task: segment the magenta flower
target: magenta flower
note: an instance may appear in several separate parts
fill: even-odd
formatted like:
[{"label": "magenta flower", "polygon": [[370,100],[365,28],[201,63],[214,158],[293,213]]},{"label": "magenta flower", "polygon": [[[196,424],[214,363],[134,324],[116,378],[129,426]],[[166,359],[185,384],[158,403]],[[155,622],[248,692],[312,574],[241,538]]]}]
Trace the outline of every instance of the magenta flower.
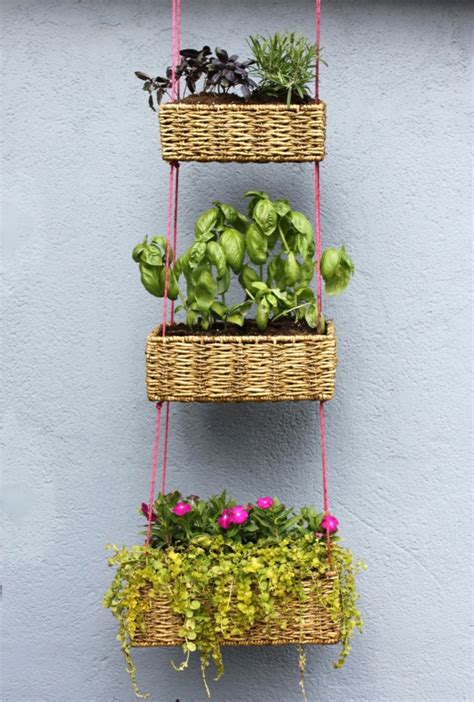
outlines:
[{"label": "magenta flower", "polygon": [[321,523],[322,528],[331,533],[335,532],[338,528],[339,522],[337,518],[327,513],[324,517]]},{"label": "magenta flower", "polygon": [[192,506],[185,502],[179,502],[172,508],[172,512],[176,515],[179,516],[183,516],[187,513],[192,510]]},{"label": "magenta flower", "polygon": [[[147,503],[143,502],[141,505],[141,511],[146,518],[148,521],[149,519],[149,507]],[[156,521],[156,517],[152,510],[151,520],[152,522]]]},{"label": "magenta flower", "polygon": [[249,514],[246,508],[241,505],[237,505],[231,509],[231,522],[235,524],[241,524],[248,520]]},{"label": "magenta flower", "polygon": [[274,501],[271,497],[267,496],[258,499],[257,502],[258,507],[262,509],[268,509],[272,507],[274,503]]},{"label": "magenta flower", "polygon": [[231,527],[232,523],[232,513],[230,509],[224,509],[220,516],[216,519],[220,527],[224,529],[228,529]]}]

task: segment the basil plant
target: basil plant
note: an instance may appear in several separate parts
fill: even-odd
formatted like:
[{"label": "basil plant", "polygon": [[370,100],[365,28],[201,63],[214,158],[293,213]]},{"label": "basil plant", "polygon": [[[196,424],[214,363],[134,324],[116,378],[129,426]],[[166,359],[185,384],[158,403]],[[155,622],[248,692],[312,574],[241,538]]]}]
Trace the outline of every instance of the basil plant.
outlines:
[{"label": "basil plant", "polygon": [[[215,201],[214,206],[202,213],[195,223],[194,241],[191,247],[175,260],[173,250],[169,249],[168,299],[180,301],[175,312],[185,312],[187,326],[208,330],[217,323],[242,327],[252,309],[259,330],[265,330],[270,322],[286,317],[296,322],[305,322],[310,327],[324,326],[324,321],[319,314],[314,287],[315,249],[312,224],[304,214],[293,209],[286,199],[271,200],[265,191],[248,191],[245,195],[249,200],[247,216],[228,204]],[[149,242],[147,238],[133,249],[133,259],[138,263],[142,283],[148,292],[157,297],[165,297],[166,239],[156,235]],[[331,295],[338,295],[347,287],[354,272],[354,266],[344,247],[324,250],[321,260],[321,274],[324,279],[326,292]],[[240,292],[240,300],[235,304],[229,304],[226,299],[234,279]]]}]

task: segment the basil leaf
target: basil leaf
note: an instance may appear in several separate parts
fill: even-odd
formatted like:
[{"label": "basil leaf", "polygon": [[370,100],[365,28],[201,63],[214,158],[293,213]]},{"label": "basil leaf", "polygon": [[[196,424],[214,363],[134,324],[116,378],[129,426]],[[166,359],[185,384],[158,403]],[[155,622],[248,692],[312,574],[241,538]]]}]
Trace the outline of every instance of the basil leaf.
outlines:
[{"label": "basil leaf", "polygon": [[212,275],[207,271],[203,271],[200,276],[197,284],[194,290],[196,305],[200,312],[206,313],[211,307],[214,302],[217,291],[217,284]]},{"label": "basil leaf", "polygon": [[299,265],[297,261],[294,253],[290,251],[290,252],[285,263],[285,273],[287,284],[291,286],[299,279]]},{"label": "basil leaf", "polygon": [[270,310],[270,305],[264,297],[260,302],[257,308],[256,317],[256,324],[260,330],[264,330],[268,325]]},{"label": "basil leaf", "polygon": [[313,228],[311,223],[305,215],[300,212],[296,211],[291,211],[287,217],[296,231],[304,235],[308,240],[312,239],[313,235]]},{"label": "basil leaf", "polygon": [[207,245],[207,251],[208,257],[211,263],[216,266],[217,270],[218,277],[223,277],[227,268],[227,263],[225,254],[223,249],[220,244],[215,241],[210,241]]},{"label": "basil leaf", "polygon": [[253,263],[261,265],[265,263],[267,259],[268,248],[267,239],[257,225],[253,223],[249,227],[246,234],[246,247],[250,258]]},{"label": "basil leaf", "polygon": [[157,297],[163,297],[164,293],[164,289],[160,275],[160,269],[154,266],[150,266],[142,262],[139,265],[140,275],[141,281],[146,290],[153,295]]},{"label": "basil leaf", "polygon": [[197,220],[195,224],[195,236],[197,237],[206,233],[216,226],[219,218],[219,211],[215,206],[205,211]]},{"label": "basil leaf", "polygon": [[241,327],[244,325],[244,318],[242,314],[234,313],[236,314],[229,315],[226,320],[229,323],[234,324]]},{"label": "basil leaf", "polygon": [[305,319],[308,325],[312,328],[316,328],[318,323],[318,308],[316,303],[310,303],[305,310]]},{"label": "basil leaf", "polygon": [[259,276],[255,270],[248,265],[244,265],[242,270],[239,276],[239,281],[242,286],[245,290],[250,290],[253,283],[259,280]]},{"label": "basil leaf", "polygon": [[273,233],[277,225],[277,214],[272,202],[268,199],[260,199],[255,205],[253,212],[253,216],[263,233],[268,236]]},{"label": "basil leaf", "polygon": [[245,251],[245,241],[243,236],[236,229],[230,228],[225,229],[220,238],[220,244],[224,252],[227,262],[233,271],[235,273],[239,273],[242,267]]}]

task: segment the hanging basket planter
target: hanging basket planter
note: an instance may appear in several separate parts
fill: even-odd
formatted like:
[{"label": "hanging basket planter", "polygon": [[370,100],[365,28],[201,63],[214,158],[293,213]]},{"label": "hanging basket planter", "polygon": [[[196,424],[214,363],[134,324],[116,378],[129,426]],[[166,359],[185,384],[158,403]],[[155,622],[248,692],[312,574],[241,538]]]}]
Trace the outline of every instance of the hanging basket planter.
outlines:
[{"label": "hanging basket planter", "polygon": [[[223,646],[257,646],[303,644],[329,645],[338,643],[341,639],[340,623],[334,620],[329,611],[321,602],[321,598],[329,598],[338,584],[338,575],[334,572],[329,572],[322,576],[318,576],[317,582],[307,581],[302,585],[307,599],[303,601],[296,599],[290,602],[286,602],[284,608],[276,607],[273,619],[266,623],[257,622],[245,635],[236,635],[221,639],[219,643]],[[136,632],[132,643],[132,647],[173,647],[182,646],[186,640],[176,634],[183,626],[183,617],[173,612],[169,599],[165,596],[159,596],[146,592],[142,596],[150,601],[144,617],[144,626]],[[315,587],[318,587],[318,597],[315,596]]]},{"label": "hanging basket planter", "polygon": [[281,401],[314,400],[324,401],[332,399],[335,390],[336,356],[336,341],[334,324],[328,320],[326,334],[262,335],[234,336],[203,335],[173,336],[171,327],[163,337],[161,325],[148,335],[146,347],[146,378],[148,399],[152,401],[213,402]]},{"label": "hanging basket planter", "polygon": [[255,103],[207,104],[181,103],[167,103],[161,106],[159,116],[163,159],[167,161],[269,162],[308,162],[321,161],[325,154],[326,109],[324,102],[303,104],[261,104]]}]

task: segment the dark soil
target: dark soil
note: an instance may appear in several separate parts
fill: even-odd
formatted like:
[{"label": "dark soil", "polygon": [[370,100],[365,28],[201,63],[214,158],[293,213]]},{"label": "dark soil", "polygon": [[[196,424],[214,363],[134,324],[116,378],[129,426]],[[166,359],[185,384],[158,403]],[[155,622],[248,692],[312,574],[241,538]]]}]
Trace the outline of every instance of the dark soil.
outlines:
[{"label": "dark soil", "polygon": [[258,336],[298,335],[301,334],[313,335],[318,332],[314,329],[310,328],[305,322],[296,322],[288,320],[283,320],[275,322],[271,322],[264,331],[259,330],[254,320],[246,320],[243,327],[229,324],[226,329],[223,323],[219,323],[208,330],[204,331],[199,328],[194,328],[190,329],[186,324],[182,323],[167,326],[166,331],[167,336],[187,336],[191,335],[202,336],[246,336],[244,335]]},{"label": "dark soil", "polygon": [[[195,94],[191,94],[180,100],[178,102],[185,104],[206,104],[210,105],[215,104],[286,104],[286,95],[279,98],[275,96],[253,95],[247,100],[240,96],[235,94],[214,94],[202,92]],[[313,102],[312,98],[308,96],[305,100],[300,98],[292,100],[292,104],[307,104]]]}]

